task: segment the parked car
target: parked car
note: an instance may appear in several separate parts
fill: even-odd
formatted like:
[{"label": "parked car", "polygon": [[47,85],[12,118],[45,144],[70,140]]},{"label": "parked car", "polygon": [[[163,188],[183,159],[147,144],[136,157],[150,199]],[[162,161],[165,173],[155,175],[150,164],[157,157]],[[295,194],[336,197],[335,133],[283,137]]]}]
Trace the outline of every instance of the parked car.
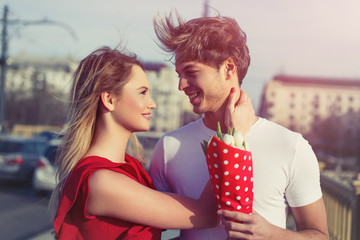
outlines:
[{"label": "parked car", "polygon": [[39,193],[47,193],[51,191],[55,188],[57,182],[56,179],[56,173],[57,169],[55,161],[56,152],[61,141],[60,139],[49,140],[49,145],[45,150],[43,155],[38,159],[36,167],[34,171],[33,180],[32,184],[34,189]]},{"label": "parked car", "polygon": [[40,139],[30,138],[24,138],[8,136],[0,136],[0,179],[14,182],[31,183],[32,178],[34,170],[38,160],[43,153],[47,145],[46,141]]},{"label": "parked car", "polygon": [[55,139],[60,138],[63,136],[56,132],[44,131],[39,133],[35,135],[34,134],[34,138],[42,138],[47,141],[49,141]]}]

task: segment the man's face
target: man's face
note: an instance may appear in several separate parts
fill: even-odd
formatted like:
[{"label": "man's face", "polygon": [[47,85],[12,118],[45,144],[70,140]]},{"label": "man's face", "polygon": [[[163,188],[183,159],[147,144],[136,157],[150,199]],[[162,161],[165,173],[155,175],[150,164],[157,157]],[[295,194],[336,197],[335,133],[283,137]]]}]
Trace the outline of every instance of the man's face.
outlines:
[{"label": "man's face", "polygon": [[224,71],[222,66],[220,70],[205,64],[193,61],[189,62],[185,62],[175,63],[176,71],[179,75],[179,84],[178,89],[186,94],[189,98],[190,102],[193,106],[193,111],[198,114],[208,113],[209,112],[216,113],[221,107],[227,98],[230,88],[225,80],[225,76]]}]

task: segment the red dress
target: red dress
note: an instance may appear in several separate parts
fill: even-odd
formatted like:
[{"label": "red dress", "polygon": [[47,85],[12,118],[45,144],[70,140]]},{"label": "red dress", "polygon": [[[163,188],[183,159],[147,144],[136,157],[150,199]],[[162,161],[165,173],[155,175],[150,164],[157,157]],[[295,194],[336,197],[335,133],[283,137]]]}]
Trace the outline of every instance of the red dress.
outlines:
[{"label": "red dress", "polygon": [[126,163],[115,163],[101,157],[94,156],[85,158],[79,161],[72,171],[65,186],[54,221],[54,228],[58,239],[71,240],[75,239],[78,240],[83,239],[90,240],[107,239],[105,240],[116,239],[160,240],[161,236],[161,229],[146,226],[110,217],[96,216],[89,215],[86,208],[88,198],[89,188],[88,183],[90,175],[95,171],[101,169],[108,169],[125,175],[145,186],[155,189],[151,179],[138,161],[127,154],[125,157]]}]

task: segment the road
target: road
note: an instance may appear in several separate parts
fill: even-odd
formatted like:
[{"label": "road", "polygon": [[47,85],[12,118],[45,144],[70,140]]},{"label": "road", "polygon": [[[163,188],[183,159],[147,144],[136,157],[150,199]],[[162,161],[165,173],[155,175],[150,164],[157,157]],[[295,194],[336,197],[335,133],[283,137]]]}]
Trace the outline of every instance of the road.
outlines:
[{"label": "road", "polygon": [[35,191],[31,187],[31,185],[17,184],[11,184],[0,181],[0,238],[3,240],[25,240],[47,230],[51,229],[51,224],[47,213],[49,198],[42,196],[38,196]]}]

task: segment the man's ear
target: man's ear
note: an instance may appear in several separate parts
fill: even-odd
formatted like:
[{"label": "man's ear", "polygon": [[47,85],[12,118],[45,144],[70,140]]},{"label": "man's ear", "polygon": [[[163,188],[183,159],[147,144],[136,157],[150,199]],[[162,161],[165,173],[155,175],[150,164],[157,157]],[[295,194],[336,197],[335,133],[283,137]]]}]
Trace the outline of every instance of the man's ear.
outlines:
[{"label": "man's ear", "polygon": [[107,109],[109,111],[113,111],[115,107],[115,99],[112,93],[108,92],[102,92],[100,96],[102,104],[106,110]]},{"label": "man's ear", "polygon": [[226,60],[225,60],[224,64],[224,68],[226,79],[227,80],[231,79],[235,76],[237,76],[237,66],[233,58],[232,59],[231,57]]}]

